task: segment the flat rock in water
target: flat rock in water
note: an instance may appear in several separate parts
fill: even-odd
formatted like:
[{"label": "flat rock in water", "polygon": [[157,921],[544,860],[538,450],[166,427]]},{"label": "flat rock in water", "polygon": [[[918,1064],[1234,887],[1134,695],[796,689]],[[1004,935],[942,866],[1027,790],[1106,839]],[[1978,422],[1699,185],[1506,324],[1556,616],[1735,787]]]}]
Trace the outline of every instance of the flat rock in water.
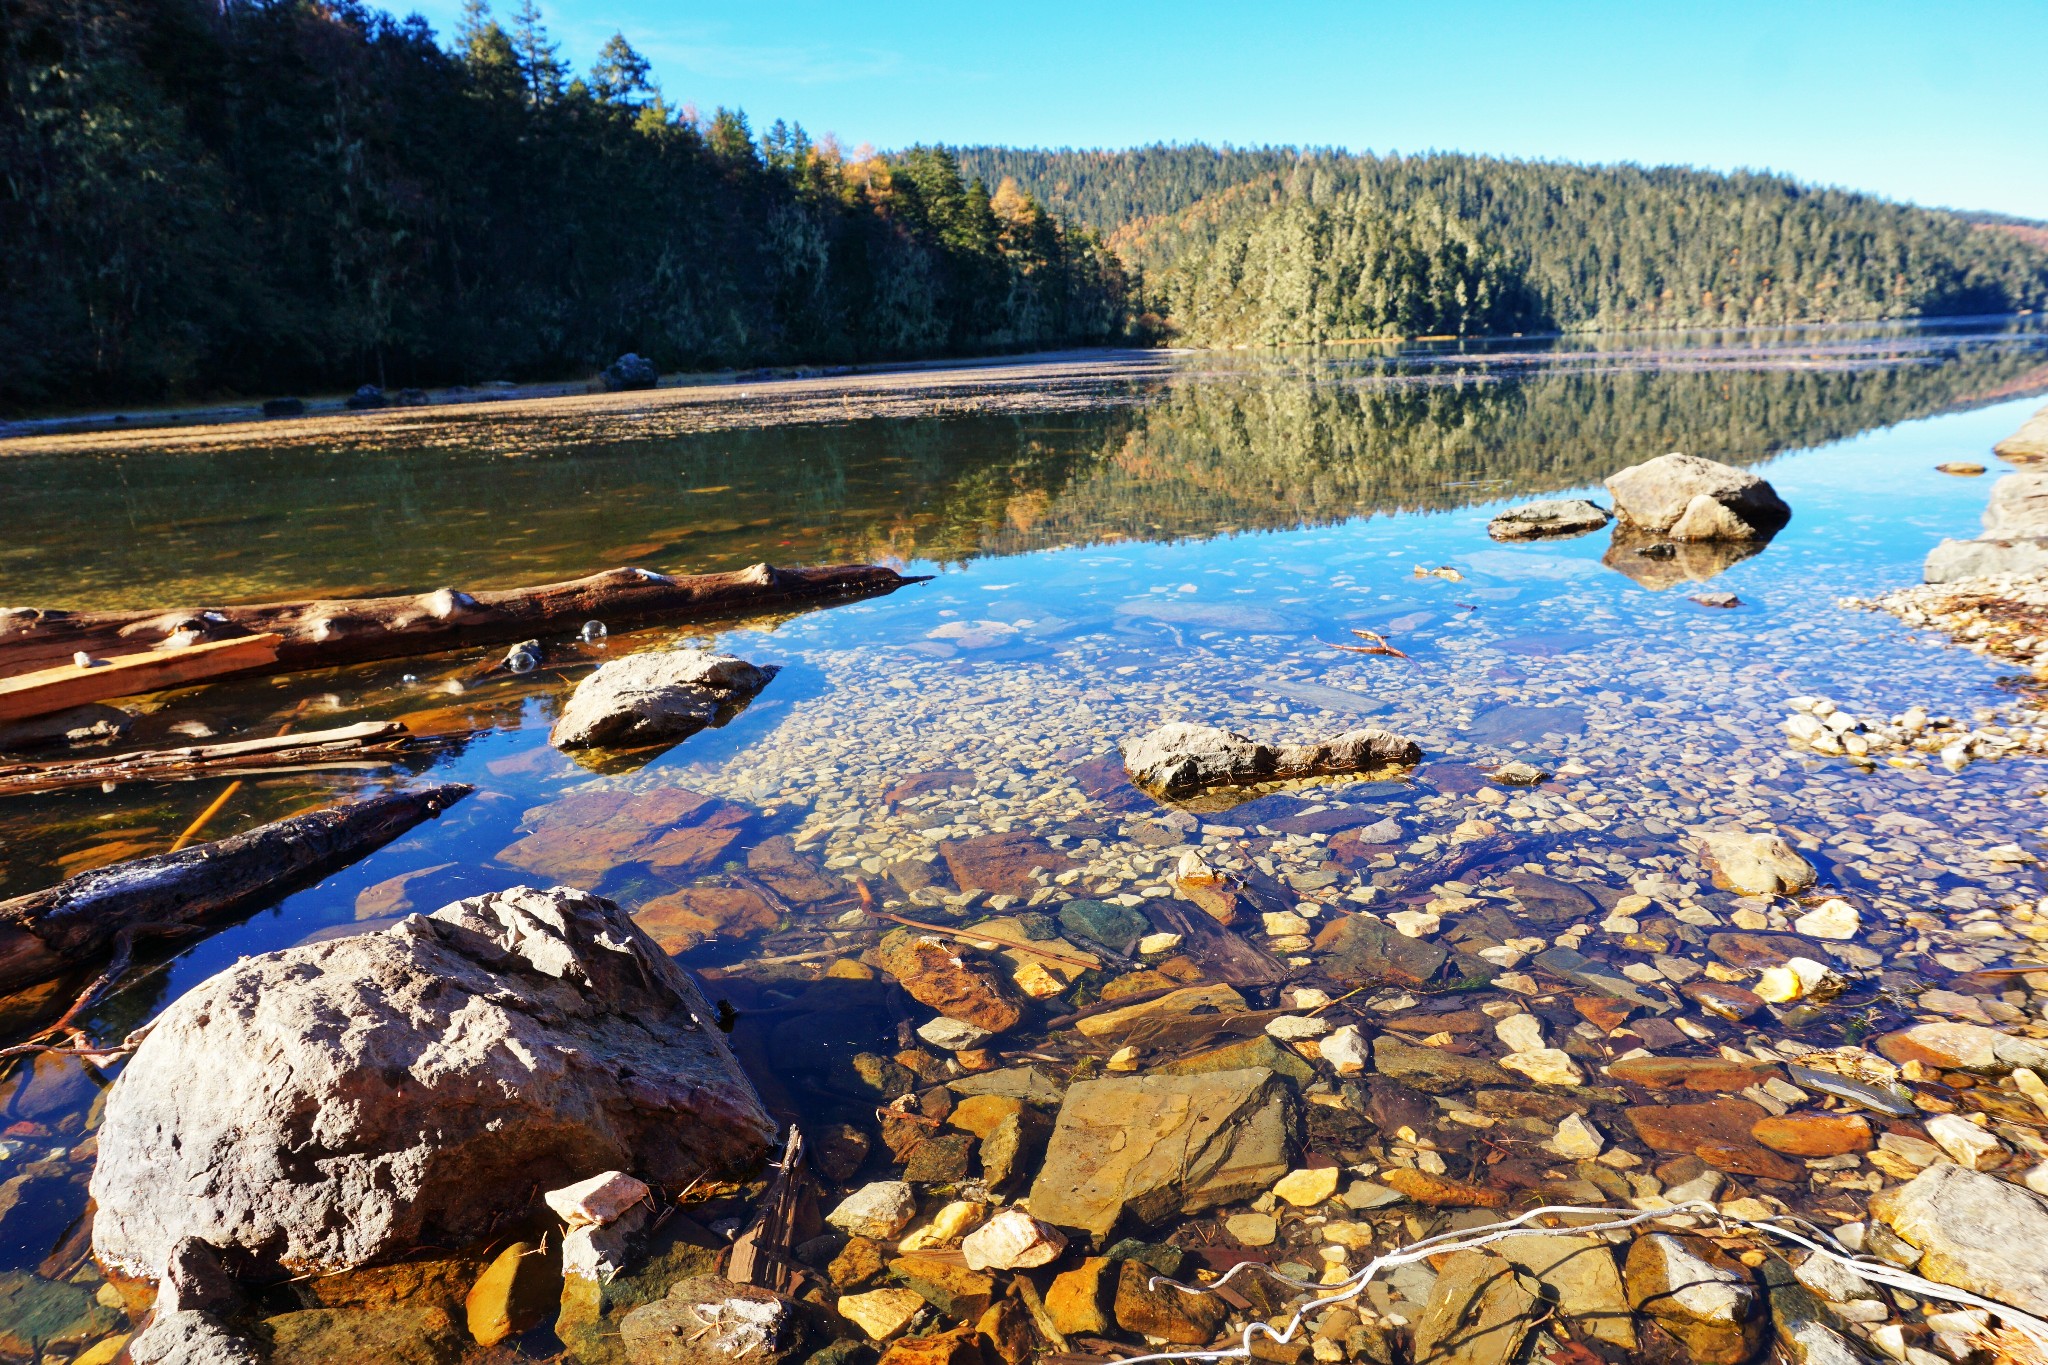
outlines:
[{"label": "flat rock in water", "polygon": [[1525,918],[1539,925],[1559,924],[1586,918],[1599,914],[1599,905],[1587,892],[1572,884],[1538,874],[1517,870],[1500,878],[1501,885],[1515,896]]},{"label": "flat rock in water", "polygon": [[1373,1046],[1374,1067],[1378,1074],[1413,1089],[1431,1094],[1449,1094],[1474,1087],[1517,1085],[1521,1082],[1492,1062],[1482,1058],[1467,1057],[1443,1049],[1406,1044],[1384,1035],[1375,1040]]},{"label": "flat rock in water", "polygon": [[1140,1225],[1245,1199],[1264,1191],[1290,1169],[1294,1113],[1288,1085],[1269,1070],[1252,1069],[1191,1076],[1146,1076],[1078,1082],[1069,1089],[1029,1199],[1032,1215],[1046,1222],[1106,1237],[1125,1217]]},{"label": "flat rock in water", "polygon": [[1038,884],[1031,875],[1035,869],[1052,875],[1075,866],[1071,859],[1036,837],[1018,830],[944,842],[939,849],[956,883],[964,890],[979,890],[1022,897],[1036,891]]},{"label": "flat rock in water", "polygon": [[1928,1167],[1907,1184],[1884,1190],[1871,1199],[1870,1216],[1922,1253],[1914,1272],[2039,1316],[2048,1315],[2048,1198],[1996,1177],[1945,1162]]},{"label": "flat rock in water", "polygon": [[1501,1365],[1519,1359],[1524,1341],[1541,1314],[1536,1283],[1506,1259],[1478,1250],[1455,1252],[1444,1261],[1415,1330],[1415,1359],[1437,1365]]},{"label": "flat rock in water", "polygon": [[673,786],[641,793],[602,790],[581,793],[526,811],[521,822],[526,835],[497,853],[497,861],[552,880],[591,889],[621,867],[638,864],[671,877],[702,872],[723,861],[752,814],[743,806]]},{"label": "flat rock in water", "polygon": [[884,935],[873,951],[878,962],[914,999],[946,1016],[993,1034],[1004,1033],[1022,1021],[1024,1011],[997,973],[968,962],[955,945],[916,930],[902,928]]},{"label": "flat rock in water", "polygon": [[1392,704],[1361,693],[1324,684],[1297,680],[1267,679],[1258,680],[1256,687],[1285,698],[1335,712],[1362,715],[1382,714],[1393,709]]},{"label": "flat rock in water", "polygon": [[1302,628],[1299,618],[1269,609],[1221,603],[1149,598],[1127,601],[1118,605],[1115,612],[1118,617],[1141,619],[1192,628],[1225,630],[1253,634],[1291,634]]},{"label": "flat rock in water", "polygon": [[1497,541],[1583,535],[1604,528],[1612,517],[1606,510],[1585,499],[1554,499],[1534,502],[1515,507],[1494,517],[1488,525],[1488,534]]},{"label": "flat rock in water", "polygon": [[632,1365],[778,1365],[794,1356],[803,1345],[798,1304],[768,1291],[708,1275],[677,1280],[665,1297],[634,1309],[621,1319],[620,1334]]},{"label": "flat rock in water", "polygon": [[1793,894],[1813,885],[1818,878],[1815,869],[1775,832],[1713,831],[1698,835],[1701,853],[1713,869],[1717,885],[1747,895]]},{"label": "flat rock in water", "polygon": [[550,743],[562,749],[643,747],[676,742],[706,727],[721,724],[754,697],[780,671],[774,666],[757,666],[735,657],[694,648],[644,652],[606,661],[578,685],[550,733]]},{"label": "flat rock in water", "polygon": [[1358,773],[1416,763],[1421,749],[1412,741],[1380,729],[1358,729],[1309,744],[1273,746],[1218,727],[1172,722],[1123,742],[1121,749],[1126,770],[1135,784],[1168,799],[1180,799],[1214,787],[1249,785],[1272,780]]},{"label": "flat rock in water", "polygon": [[1586,714],[1583,708],[1571,705],[1537,706],[1512,704],[1495,707],[1477,717],[1465,733],[1472,741],[1500,745],[1534,745],[1548,735],[1576,736],[1582,734],[1586,725]]},{"label": "flat rock in water", "polygon": [[1488,1249],[1543,1285],[1561,1316],[1592,1337],[1626,1351],[1635,1351],[1637,1340],[1627,1293],[1611,1247],[1600,1238],[1547,1235],[1516,1235],[1494,1242]]},{"label": "flat rock in water", "polygon": [[748,1167],[765,1153],[776,1129],[731,1054],[698,987],[615,905],[577,891],[522,887],[457,903],[382,931],[244,959],[190,991],[162,1014],[109,1095],[93,1180],[95,1253],[107,1267],[154,1278],[180,1239],[193,1236],[233,1252],[258,1273],[347,1270],[429,1245],[464,1246],[526,1211],[529,1193],[619,1168],[664,1185]]},{"label": "flat rock in water", "polygon": [[1757,1121],[1767,1116],[1767,1111],[1752,1101],[1735,1096],[1704,1102],[1661,1106],[1651,1105],[1631,1106],[1626,1112],[1639,1137],[1656,1152],[1691,1153],[1703,1144],[1754,1146],[1751,1131]]},{"label": "flat rock in water", "polygon": [[1676,1336],[1703,1365],[1736,1365],[1754,1355],[1762,1344],[1768,1322],[1761,1293],[1745,1269],[1710,1241],[1697,1237],[1656,1232],[1636,1239],[1627,1253],[1624,1274],[1630,1302]]},{"label": "flat rock in water", "polygon": [[1875,1045],[1888,1059],[1901,1064],[1916,1061],[1934,1067],[1989,1075],[2004,1074],[2022,1066],[2037,1070],[2048,1069],[2048,1045],[2033,1039],[2018,1037],[1986,1026],[1957,1022],[1922,1023],[1878,1038]]},{"label": "flat rock in water", "polygon": [[1790,510],[1768,482],[1749,472],[1702,457],[1670,453],[1620,471],[1604,480],[1619,519],[1636,528],[1657,533],[1674,532],[1690,513],[1697,521],[1706,519],[1695,503],[1702,496],[1717,506],[1714,533],[1685,535],[1685,539],[1754,539],[1774,533],[1790,519]]},{"label": "flat rock in water", "polygon": [[1382,921],[1358,915],[1346,915],[1321,929],[1314,940],[1323,970],[1334,980],[1345,985],[1382,983],[1411,986],[1424,984],[1435,977],[1449,957],[1448,950],[1432,941],[1405,936]]}]

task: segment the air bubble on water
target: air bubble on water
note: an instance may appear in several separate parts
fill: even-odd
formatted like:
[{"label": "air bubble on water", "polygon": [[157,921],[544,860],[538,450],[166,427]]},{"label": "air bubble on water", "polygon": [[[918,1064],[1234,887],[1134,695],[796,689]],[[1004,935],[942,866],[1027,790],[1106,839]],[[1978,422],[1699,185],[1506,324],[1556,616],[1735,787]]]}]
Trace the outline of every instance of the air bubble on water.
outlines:
[{"label": "air bubble on water", "polygon": [[587,645],[600,646],[606,642],[609,630],[603,622],[596,620],[589,620],[584,623],[580,633],[582,641]]},{"label": "air bubble on water", "polygon": [[402,676],[401,681],[402,685],[416,685],[419,681],[418,675],[409,673]]}]

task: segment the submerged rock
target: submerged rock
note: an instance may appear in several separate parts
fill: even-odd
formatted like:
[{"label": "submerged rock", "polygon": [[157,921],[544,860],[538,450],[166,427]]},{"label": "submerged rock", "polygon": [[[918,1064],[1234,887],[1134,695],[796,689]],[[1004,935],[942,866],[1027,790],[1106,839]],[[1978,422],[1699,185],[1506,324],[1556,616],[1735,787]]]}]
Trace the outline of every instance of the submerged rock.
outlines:
[{"label": "submerged rock", "polygon": [[1542,1314],[1536,1282],[1507,1260],[1480,1249],[1456,1252],[1445,1260],[1415,1330],[1415,1359],[1446,1365],[1504,1365],[1519,1358],[1524,1341]]},{"label": "submerged rock", "polygon": [[752,698],[780,671],[776,666],[757,666],[733,656],[696,649],[647,651],[607,661],[578,685],[550,733],[550,742],[561,749],[644,747],[676,742],[708,726],[719,725]]},{"label": "submerged rock", "polygon": [[1753,474],[1716,461],[1674,452],[1609,475],[1604,483],[1614,500],[1616,516],[1632,527],[1688,541],[1764,539],[1784,526],[1791,512],[1769,483]]},{"label": "submerged rock", "polygon": [[805,1342],[797,1303],[770,1292],[710,1275],[678,1280],[663,1298],[632,1309],[620,1321],[620,1334],[632,1365],[778,1365],[797,1356]]},{"label": "submerged rock", "polygon": [[1611,519],[1611,514],[1592,502],[1582,499],[1559,499],[1538,501],[1513,508],[1494,517],[1488,525],[1488,533],[1493,539],[1506,540],[1575,536],[1602,529]]},{"label": "submerged rock", "polygon": [[1261,1194],[1289,1170],[1294,1111],[1287,1084],[1269,1070],[1250,1069],[1188,1076],[1149,1076],[1079,1082],[1068,1090],[1029,1200],[1033,1217],[1105,1238],[1126,1215],[1139,1224],[1153,1224],[1176,1213],[1197,1211]]},{"label": "submerged rock", "polygon": [[1699,1237],[1655,1233],[1637,1238],[1628,1251],[1624,1271],[1630,1302],[1673,1334],[1705,1365],[1734,1365],[1753,1356],[1761,1345],[1768,1321],[1761,1294],[1746,1270],[1711,1242]]},{"label": "submerged rock", "polygon": [[1815,869],[1775,832],[1711,831],[1699,835],[1701,851],[1716,873],[1716,881],[1729,889],[1748,895],[1792,894],[1813,885],[1818,878]]},{"label": "submerged rock", "polygon": [[1123,742],[1122,751],[1126,769],[1133,782],[1171,800],[1189,796],[1209,788],[1315,776],[1348,774],[1419,762],[1421,750],[1413,741],[1373,727],[1348,731],[1329,740],[1311,744],[1273,746],[1218,727],[1173,722]]},{"label": "submerged rock", "polygon": [[385,930],[245,959],[192,990],[163,1013],[110,1092],[91,1189],[98,1204],[93,1246],[103,1265],[136,1277],[158,1276],[178,1239],[194,1235],[222,1249],[241,1274],[349,1270],[426,1245],[465,1245],[527,1208],[529,1191],[624,1167],[677,1187],[712,1170],[740,1172],[764,1156],[775,1128],[729,1051],[697,986],[610,902],[566,888],[518,888],[456,903]]},{"label": "submerged rock", "polygon": [[2048,1198],[1993,1176],[1945,1162],[1928,1166],[1905,1185],[1884,1190],[1870,1200],[1871,1218],[1920,1253],[1916,1273],[2039,1316],[2048,1313]]}]

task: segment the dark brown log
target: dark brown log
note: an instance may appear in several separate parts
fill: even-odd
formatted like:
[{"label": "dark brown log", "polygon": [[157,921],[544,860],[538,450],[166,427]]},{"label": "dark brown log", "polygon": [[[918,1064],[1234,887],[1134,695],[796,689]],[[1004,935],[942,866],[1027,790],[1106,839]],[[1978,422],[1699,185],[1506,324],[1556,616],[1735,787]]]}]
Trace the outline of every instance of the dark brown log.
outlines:
[{"label": "dark brown log", "polygon": [[277,771],[335,764],[339,761],[388,760],[421,746],[399,722],[366,722],[333,730],[281,735],[217,744],[0,766],[0,795],[50,791],[72,786],[152,780],[190,780],[226,772]]},{"label": "dark brown log", "polygon": [[124,931],[145,924],[155,933],[173,925],[201,926],[354,862],[471,793],[465,784],[441,785],[380,794],[284,819],[228,838],[83,873],[47,889],[0,902],[0,994],[58,976],[108,954]]},{"label": "dark brown log", "polygon": [[800,1130],[792,1123],[779,1171],[766,1190],[752,1222],[733,1242],[725,1277],[736,1283],[749,1285],[795,1297],[820,1283],[817,1275],[795,1259],[794,1248],[801,1242],[817,1234],[821,1226],[816,1189],[807,1164]]},{"label": "dark brown log", "polygon": [[654,621],[747,614],[805,602],[873,596],[919,580],[881,566],[853,565],[783,569],[760,564],[733,572],[673,577],[638,568],[617,568],[574,580],[528,588],[470,593],[447,588],[413,596],[299,601],[167,611],[78,613],[25,607],[0,611],[0,678],[69,660],[77,652],[106,655],[264,633],[279,635],[276,663],[247,672],[287,671],[430,653],[466,645],[546,634],[575,627],[592,618],[616,626]]}]

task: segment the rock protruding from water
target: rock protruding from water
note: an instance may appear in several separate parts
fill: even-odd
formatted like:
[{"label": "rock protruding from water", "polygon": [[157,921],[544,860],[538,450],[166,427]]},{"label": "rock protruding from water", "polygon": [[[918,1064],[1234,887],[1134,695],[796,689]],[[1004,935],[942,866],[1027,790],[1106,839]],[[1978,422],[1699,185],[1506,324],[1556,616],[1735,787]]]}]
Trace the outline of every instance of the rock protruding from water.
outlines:
[{"label": "rock protruding from water", "polygon": [[1767,481],[1753,474],[1713,460],[1673,452],[1620,471],[1605,480],[1619,519],[1629,526],[1682,541],[1749,540],[1769,538],[1790,519],[1790,510]]},{"label": "rock protruding from water", "polygon": [[745,1171],[766,1153],[775,1127],[731,1054],[697,985],[612,903],[573,889],[516,887],[407,918],[390,929],[247,958],[193,989],[162,1014],[110,1092],[91,1191],[98,1204],[93,1247],[104,1266],[154,1279],[184,1237],[218,1246],[238,1273],[257,1277],[352,1269],[429,1245],[463,1246],[529,1209],[531,1194],[617,1168],[675,1188],[712,1171]]},{"label": "rock protruding from water", "polygon": [[1488,535],[1497,540],[1515,540],[1578,536],[1602,529],[1611,519],[1611,513],[1585,499],[1556,499],[1539,501],[1512,508],[1494,517],[1488,525]]},{"label": "rock protruding from water", "polygon": [[[2048,471],[2008,473],[1995,481],[1983,517],[1981,534],[1973,539],[1945,540],[1929,553],[1923,576],[1928,583],[1944,583],[1996,575],[2037,575],[2048,571]],[[2044,450],[2048,450],[2048,430],[2043,431]]]},{"label": "rock protruding from water", "polygon": [[1816,870],[1779,835],[1773,832],[1711,831],[1699,835],[1700,850],[1722,884],[1729,889],[1745,895],[1793,894],[1813,885],[1817,878]]},{"label": "rock protruding from water", "polygon": [[719,724],[761,691],[779,670],[776,666],[757,666],[739,658],[698,649],[648,651],[609,661],[580,683],[550,733],[551,743],[562,749],[642,747],[676,742],[706,727]]},{"label": "rock protruding from water", "polygon": [[2048,405],[2043,405],[2014,434],[1996,443],[1992,450],[2000,457],[2018,464],[2028,464],[2048,460]]},{"label": "rock protruding from water", "polygon": [[1870,1201],[1871,1218],[1921,1253],[1914,1272],[2039,1316],[2048,1313],[2048,1198],[1997,1177],[1945,1162],[1929,1166],[1905,1185],[1883,1190]]},{"label": "rock protruding from water", "polygon": [[1211,788],[1308,777],[1358,773],[1419,762],[1421,751],[1414,741],[1377,728],[1355,729],[1318,743],[1273,746],[1218,727],[1172,721],[1121,745],[1126,770],[1134,783],[1168,799],[1184,798]]},{"label": "rock protruding from water", "polygon": [[1288,1085],[1268,1069],[1246,1069],[1194,1075],[1117,1078],[1076,1083],[1067,1092],[1029,1201],[1033,1218],[1105,1237],[1125,1219],[1141,1225],[1255,1196],[1289,1171],[1293,1112]]},{"label": "rock protruding from water", "polygon": [[599,380],[605,392],[655,389],[658,384],[658,371],[651,361],[635,353],[628,352],[620,356],[599,374]]}]

